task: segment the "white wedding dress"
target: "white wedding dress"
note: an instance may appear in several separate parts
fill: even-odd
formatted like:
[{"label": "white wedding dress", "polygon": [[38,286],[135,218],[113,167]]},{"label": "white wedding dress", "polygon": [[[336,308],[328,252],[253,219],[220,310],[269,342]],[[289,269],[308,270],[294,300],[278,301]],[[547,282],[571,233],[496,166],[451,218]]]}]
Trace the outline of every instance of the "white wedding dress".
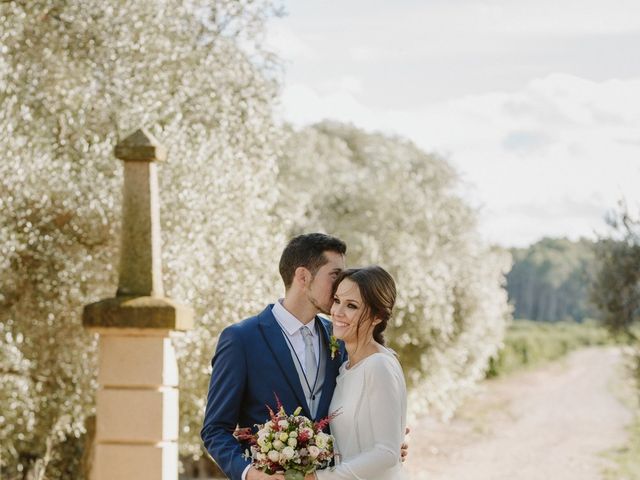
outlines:
[{"label": "white wedding dress", "polygon": [[407,395],[402,369],[394,354],[382,346],[380,351],[369,356],[349,368],[348,361],[341,366],[329,412],[340,411],[339,415],[330,422],[331,432],[335,439],[334,446],[335,451],[340,454],[340,460],[334,469],[317,470],[318,480],[402,480],[408,478],[400,459],[400,448],[405,436]]}]

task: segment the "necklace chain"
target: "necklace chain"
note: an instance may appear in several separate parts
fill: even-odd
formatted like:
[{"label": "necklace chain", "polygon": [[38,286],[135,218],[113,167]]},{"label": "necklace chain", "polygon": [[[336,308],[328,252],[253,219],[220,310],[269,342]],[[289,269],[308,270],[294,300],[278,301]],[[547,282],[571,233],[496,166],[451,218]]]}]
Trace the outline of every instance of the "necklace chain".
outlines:
[{"label": "necklace chain", "polygon": [[[317,364],[316,371],[315,380],[312,387],[309,382],[308,378],[301,362],[297,354],[293,345],[288,337],[287,333],[280,324],[278,321],[277,323],[283,334],[285,339],[289,345],[299,366],[308,389],[312,400],[315,400],[316,394],[319,393],[315,391],[318,381],[320,366],[320,360]],[[314,328],[316,327],[314,319]]]}]

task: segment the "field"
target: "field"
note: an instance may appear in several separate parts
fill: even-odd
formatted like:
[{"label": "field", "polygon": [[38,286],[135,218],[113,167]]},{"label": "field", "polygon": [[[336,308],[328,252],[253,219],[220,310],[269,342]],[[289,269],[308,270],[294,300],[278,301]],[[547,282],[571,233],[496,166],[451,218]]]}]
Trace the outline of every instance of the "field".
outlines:
[{"label": "field", "polygon": [[605,328],[592,321],[582,323],[568,322],[537,322],[526,320],[515,320],[508,328],[503,347],[496,358],[491,359],[487,375],[488,379],[524,368],[535,366],[545,362],[555,360],[578,348],[589,346],[599,346],[615,343]]}]

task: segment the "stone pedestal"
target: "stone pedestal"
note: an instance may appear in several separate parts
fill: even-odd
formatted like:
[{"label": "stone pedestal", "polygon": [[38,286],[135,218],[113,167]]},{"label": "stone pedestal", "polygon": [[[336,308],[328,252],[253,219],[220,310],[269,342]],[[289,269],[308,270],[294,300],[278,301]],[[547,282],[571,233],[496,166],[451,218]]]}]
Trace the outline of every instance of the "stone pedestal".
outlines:
[{"label": "stone pedestal", "polygon": [[107,332],[103,330],[99,340],[99,368],[98,379],[100,387],[97,393],[95,459],[91,480],[136,479],[178,480],[178,372],[174,349],[168,331],[159,330],[152,333],[133,330],[115,328]]},{"label": "stone pedestal", "polygon": [[125,161],[125,179],[123,201],[122,247],[117,295],[86,306],[83,312],[83,326],[99,334],[99,361],[95,445],[91,480],[178,480],[178,440],[179,428],[178,387],[179,381],[177,364],[171,336],[192,327],[192,313],[190,309],[164,297],[161,272],[160,251],[159,200],[155,161],[164,159],[165,151],[147,131],[139,130],[116,146],[116,156]]},{"label": "stone pedestal", "polygon": [[170,443],[144,444],[96,444],[96,459],[92,476],[92,480],[137,480],[150,479],[159,480],[178,480],[178,451],[177,442],[168,442]]}]

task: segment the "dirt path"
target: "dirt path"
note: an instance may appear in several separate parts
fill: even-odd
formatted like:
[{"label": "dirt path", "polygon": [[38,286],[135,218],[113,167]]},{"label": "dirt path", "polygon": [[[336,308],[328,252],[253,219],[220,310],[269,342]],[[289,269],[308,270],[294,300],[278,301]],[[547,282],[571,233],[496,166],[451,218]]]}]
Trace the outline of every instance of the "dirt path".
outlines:
[{"label": "dirt path", "polygon": [[572,353],[565,360],[531,371],[512,375],[503,379],[486,382],[481,392],[463,406],[458,416],[447,425],[426,417],[412,426],[411,454],[406,466],[413,480],[600,480],[602,470],[609,464],[603,452],[624,444],[626,437],[625,427],[632,419],[632,414],[617,398],[613,392],[621,382],[622,369],[620,352],[614,348],[591,348]]}]

